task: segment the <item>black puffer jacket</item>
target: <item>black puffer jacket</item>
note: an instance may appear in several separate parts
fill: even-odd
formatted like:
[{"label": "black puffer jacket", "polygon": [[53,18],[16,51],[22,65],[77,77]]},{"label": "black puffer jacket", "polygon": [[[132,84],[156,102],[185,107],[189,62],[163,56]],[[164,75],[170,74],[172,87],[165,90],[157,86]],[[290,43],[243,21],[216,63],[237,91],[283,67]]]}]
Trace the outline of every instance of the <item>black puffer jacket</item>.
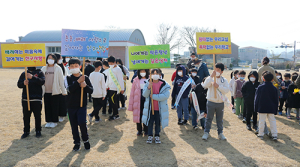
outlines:
[{"label": "black puffer jacket", "polygon": [[[244,102],[250,104],[248,103],[253,104],[254,104],[255,92],[256,94],[257,87],[261,84],[258,81],[258,73],[255,71],[251,71],[248,76],[249,81],[245,82],[242,87],[242,92],[244,100]],[[253,74],[254,75],[256,79],[254,83],[254,84],[252,83],[254,82],[250,81],[250,76]]]},{"label": "black puffer jacket", "polygon": [[288,90],[288,97],[286,103],[286,107],[289,108],[300,108],[300,94],[298,93],[294,94],[293,95],[294,89],[299,88],[294,84],[296,83],[291,83],[288,87],[287,92]]}]

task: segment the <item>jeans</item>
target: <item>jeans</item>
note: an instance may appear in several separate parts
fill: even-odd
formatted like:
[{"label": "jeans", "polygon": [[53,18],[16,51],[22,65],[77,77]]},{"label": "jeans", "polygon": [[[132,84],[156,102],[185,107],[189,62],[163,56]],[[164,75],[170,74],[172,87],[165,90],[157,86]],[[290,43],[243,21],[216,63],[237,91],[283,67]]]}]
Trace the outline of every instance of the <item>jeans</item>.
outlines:
[{"label": "jeans", "polygon": [[223,123],[224,107],[224,103],[216,103],[208,101],[207,104],[207,116],[205,122],[205,132],[209,133],[211,128],[212,121],[214,117],[214,113],[216,113],[216,121],[218,130],[218,134],[224,133],[223,132]]},{"label": "jeans", "polygon": [[[192,126],[197,126],[198,122],[197,124],[197,116],[198,118],[197,113],[194,107],[191,107],[192,121]],[[204,127],[205,123],[205,118],[202,118],[200,121],[202,127]],[[206,111],[204,110],[200,110],[200,114]]]},{"label": "jeans", "polygon": [[[149,136],[153,136],[153,126],[155,121],[155,136],[159,136],[160,130],[160,116],[159,111],[156,111],[155,109],[154,114],[153,116],[152,113],[150,115],[150,119],[148,125],[148,134]],[[151,112],[153,111],[149,111]]]},{"label": "jeans", "polygon": [[182,119],[183,115],[182,117],[182,109],[184,113],[184,119],[187,120],[189,119],[189,110],[188,112],[189,99],[187,98],[181,98],[179,102],[177,107],[177,111],[178,119]]},{"label": "jeans", "polygon": [[68,113],[71,126],[74,143],[75,144],[80,144],[80,139],[78,127],[79,126],[81,133],[81,137],[84,142],[87,141],[88,141],[89,137],[88,137],[86,121],[87,108],[86,107],[83,107],[79,108],[68,108]]}]

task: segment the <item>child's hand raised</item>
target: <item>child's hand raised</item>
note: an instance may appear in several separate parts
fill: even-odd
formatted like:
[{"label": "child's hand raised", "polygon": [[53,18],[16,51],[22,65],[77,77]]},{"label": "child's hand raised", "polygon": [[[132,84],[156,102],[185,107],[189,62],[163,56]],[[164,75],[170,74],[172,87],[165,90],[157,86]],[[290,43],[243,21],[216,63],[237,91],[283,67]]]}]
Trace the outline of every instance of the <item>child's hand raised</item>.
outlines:
[{"label": "child's hand raised", "polygon": [[213,71],[213,73],[211,75],[212,78],[216,76],[216,71]]},{"label": "child's hand raised", "polygon": [[86,82],[84,80],[81,84],[80,82],[80,87],[84,88],[85,86],[86,88]]},{"label": "child's hand raised", "polygon": [[81,83],[85,81],[85,76],[83,74],[77,81],[79,82],[77,83]]}]

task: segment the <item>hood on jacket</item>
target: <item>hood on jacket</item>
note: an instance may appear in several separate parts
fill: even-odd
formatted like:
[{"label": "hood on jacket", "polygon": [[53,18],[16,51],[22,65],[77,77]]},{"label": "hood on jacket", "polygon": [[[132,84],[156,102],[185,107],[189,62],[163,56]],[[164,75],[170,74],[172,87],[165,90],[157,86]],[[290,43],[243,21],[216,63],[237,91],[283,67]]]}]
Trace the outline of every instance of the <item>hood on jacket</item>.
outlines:
[{"label": "hood on jacket", "polygon": [[250,76],[253,74],[254,75],[256,79],[255,82],[258,82],[258,75],[257,71],[251,71],[248,76],[249,82],[250,80]]},{"label": "hood on jacket", "polygon": [[[182,75],[183,78],[187,77],[186,74],[186,68],[182,65],[178,66],[182,68],[182,72],[183,76]],[[180,77],[182,77],[178,75],[178,69],[176,69],[176,78]]]}]

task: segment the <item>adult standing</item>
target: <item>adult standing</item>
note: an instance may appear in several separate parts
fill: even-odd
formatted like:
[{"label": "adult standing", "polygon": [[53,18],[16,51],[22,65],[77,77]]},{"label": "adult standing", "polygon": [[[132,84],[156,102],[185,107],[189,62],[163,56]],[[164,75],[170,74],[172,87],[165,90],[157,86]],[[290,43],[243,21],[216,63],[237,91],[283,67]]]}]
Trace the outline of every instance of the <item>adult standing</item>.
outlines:
[{"label": "adult standing", "polygon": [[199,77],[200,81],[203,81],[204,78],[210,75],[207,67],[206,63],[203,63],[201,59],[195,58],[193,61],[193,66],[194,64],[196,71],[197,69],[197,76]]},{"label": "adult standing", "polygon": [[193,53],[190,55],[190,59],[188,61],[187,66],[190,70],[192,68],[192,64],[194,59],[196,59],[196,57],[195,53]]},{"label": "adult standing", "polygon": [[268,57],[264,57],[262,61],[262,65],[264,66],[261,66],[258,70],[258,72],[259,78],[258,78],[260,83],[262,84],[263,80],[262,82],[262,74],[264,71],[268,71],[272,73],[273,74],[273,78],[276,83],[280,83],[279,82],[276,76],[275,71],[270,65],[269,67],[269,63],[270,61]]},{"label": "adult standing", "polygon": [[65,95],[67,95],[66,89],[64,85],[64,80],[63,73],[61,67],[56,64],[57,60],[56,56],[52,54],[48,54],[47,58],[46,56],[46,61],[47,65],[43,67],[42,67],[41,71],[44,73],[45,77],[44,92],[45,92],[44,96],[45,114],[46,119],[46,123],[45,127],[49,127],[53,128],[57,126],[59,111],[59,96],[60,94]]}]

